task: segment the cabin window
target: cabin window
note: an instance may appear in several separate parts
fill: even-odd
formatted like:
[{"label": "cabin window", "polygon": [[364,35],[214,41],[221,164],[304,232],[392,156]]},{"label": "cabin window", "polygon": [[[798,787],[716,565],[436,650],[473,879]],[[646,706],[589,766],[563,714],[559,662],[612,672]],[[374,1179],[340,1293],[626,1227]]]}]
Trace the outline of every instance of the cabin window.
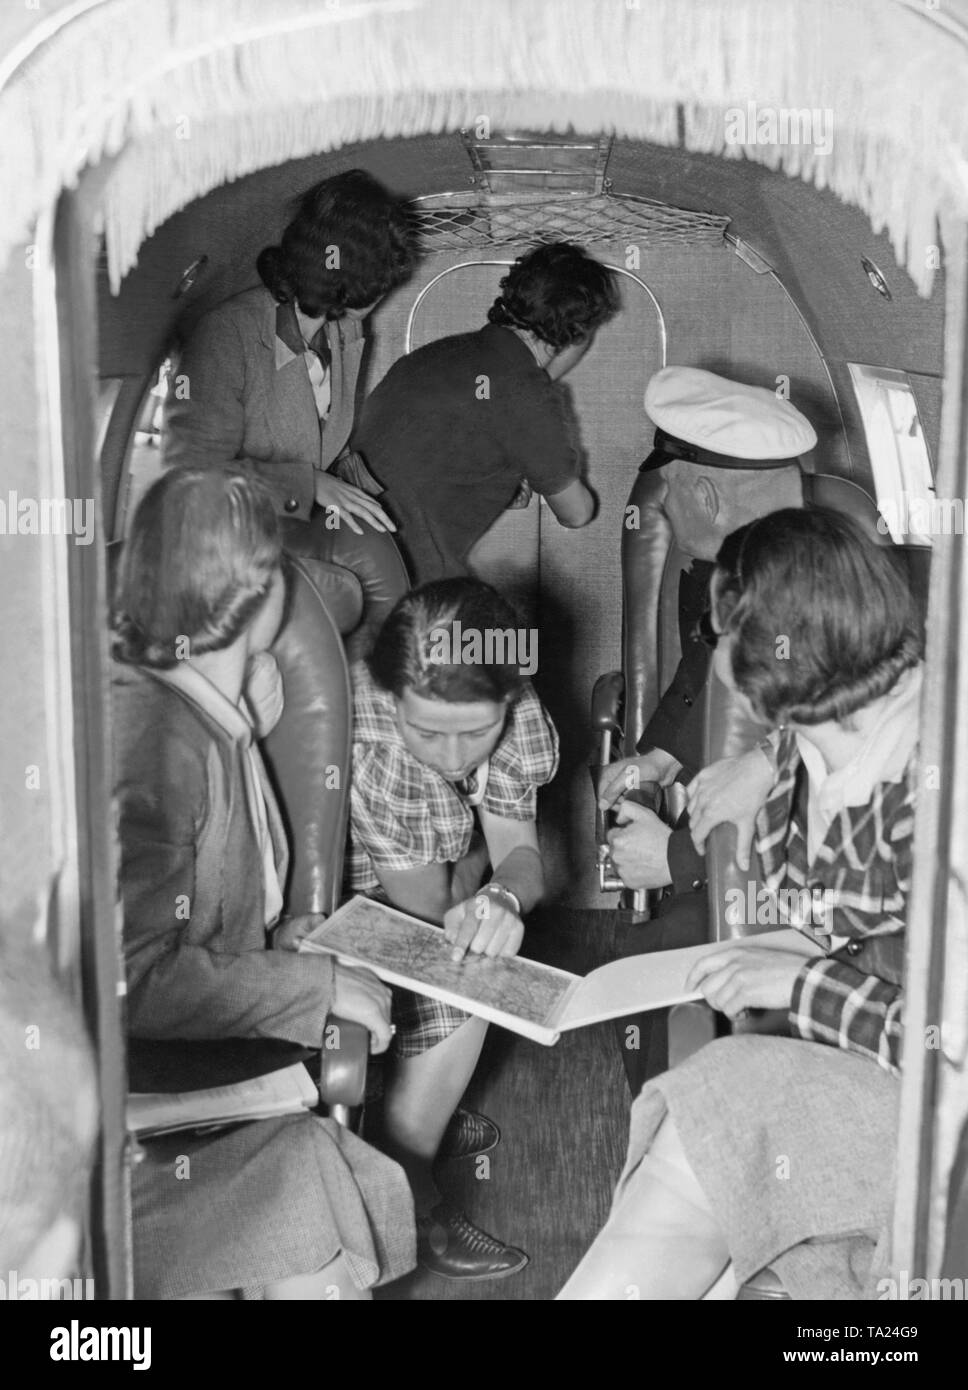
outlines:
[{"label": "cabin window", "polygon": [[940,530],[963,529],[964,518],[956,519],[936,497],[932,467],[915,396],[908,376],[901,371],[853,363],[848,363],[851,377],[862,418],[871,465],[877,503],[884,524],[896,543],[930,545],[932,536]]},{"label": "cabin window", "polygon": [[[139,403],[135,402],[134,428],[128,440],[120,477],[120,483],[112,533],[116,540],[126,535],[138,503],[146,490],[161,474],[161,421],[171,362],[167,359],[161,364],[157,377],[145,392]],[[101,449],[111,413],[117,401],[123,379],[109,379],[101,381],[101,405],[109,404],[108,412],[100,426]]]}]

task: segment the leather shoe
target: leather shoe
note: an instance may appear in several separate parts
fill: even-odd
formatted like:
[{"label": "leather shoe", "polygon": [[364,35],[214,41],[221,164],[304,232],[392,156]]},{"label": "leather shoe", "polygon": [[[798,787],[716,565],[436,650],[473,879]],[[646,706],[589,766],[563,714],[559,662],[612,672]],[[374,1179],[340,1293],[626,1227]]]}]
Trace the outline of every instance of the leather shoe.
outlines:
[{"label": "leather shoe", "polygon": [[518,1248],[503,1244],[475,1226],[465,1215],[446,1202],[441,1202],[428,1215],[416,1217],[418,1263],[430,1272],[447,1279],[476,1281],[506,1277],[520,1271],[528,1262],[530,1257]]},{"label": "leather shoe", "polygon": [[488,1152],[496,1147],[501,1137],[500,1131],[494,1122],[480,1113],[458,1107],[446,1130],[437,1154],[437,1159],[459,1159],[477,1156]]}]

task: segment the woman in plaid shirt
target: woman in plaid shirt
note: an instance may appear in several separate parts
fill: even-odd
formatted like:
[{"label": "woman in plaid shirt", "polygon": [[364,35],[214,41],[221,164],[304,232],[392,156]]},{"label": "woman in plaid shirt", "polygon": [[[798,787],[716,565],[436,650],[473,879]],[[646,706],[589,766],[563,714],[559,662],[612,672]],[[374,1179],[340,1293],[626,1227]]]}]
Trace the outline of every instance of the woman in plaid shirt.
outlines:
[{"label": "woman in plaid shirt", "polygon": [[776,512],[730,535],[719,553],[711,587],[716,674],[758,717],[774,726],[775,777],[757,821],[757,848],[766,892],[778,902],[818,903],[818,916],[797,922],[827,948],[821,958],[758,947],[728,947],[700,961],[690,980],[712,1006],[734,1020],[752,1009],[785,1010],[789,1036],[736,1035],[718,1040],[646,1086],[633,1107],[629,1155],[608,1223],[560,1296],[566,1299],[630,1298],[701,1298],[715,1285],[721,1297],[770,1264],[794,1298],[869,1297],[891,1211],[900,1055],[905,912],[911,877],[922,640],[920,618],[898,557],[840,514],[815,509]]},{"label": "woman in plaid shirt", "polygon": [[[523,918],[544,895],[544,877],[536,824],[537,787],[551,780],[558,763],[557,731],[526,677],[536,667],[536,632],[519,628],[516,615],[493,589],[473,579],[458,578],[426,584],[402,598],[382,627],[367,663],[354,668],[354,721],[348,878],[354,891],[381,892],[397,907],[442,925],[456,960],[467,954],[516,955],[523,938]],[[441,1199],[431,1171],[435,1157],[479,1154],[499,1142],[496,1127],[486,1118],[460,1110],[442,1148],[446,1130],[475,1069],[487,1023],[429,998],[394,989],[392,1069],[384,1103],[382,1147],[406,1169],[415,1196],[420,1263],[446,1278],[483,1279],[510,1275],[528,1263],[523,1251],[491,1238]],[[488,862],[493,869],[488,882],[480,886]]]}]

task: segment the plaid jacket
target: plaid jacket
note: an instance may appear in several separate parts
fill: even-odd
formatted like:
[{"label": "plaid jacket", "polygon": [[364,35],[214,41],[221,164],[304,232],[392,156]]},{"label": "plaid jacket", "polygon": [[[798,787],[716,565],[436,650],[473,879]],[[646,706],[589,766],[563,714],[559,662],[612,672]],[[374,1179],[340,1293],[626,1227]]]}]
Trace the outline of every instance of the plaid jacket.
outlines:
[{"label": "plaid jacket", "polygon": [[902,1024],[904,941],[907,900],[911,884],[915,793],[915,762],[909,762],[901,781],[877,783],[870,803],[843,809],[834,820],[812,866],[808,865],[806,832],[807,776],[792,731],[783,731],[778,750],[778,778],[757,822],[757,844],[765,887],[778,895],[787,890],[786,902],[810,903],[816,908],[810,920],[796,922],[829,947],[829,936],[849,938],[846,946],[806,965],[796,981],[789,1018],[792,1035],[863,1053],[891,1072],[899,1069]]},{"label": "plaid jacket", "polygon": [[[376,686],[362,662],[353,667],[354,718],[349,847],[346,876],[353,891],[368,892],[379,887],[378,869],[403,871],[433,863],[456,863],[468,852],[475,822],[470,788],[463,794],[434,770],[417,760],[405,747],[397,725],[393,697]],[[493,814],[509,820],[534,821],[537,814],[537,787],[549,783],[559,764],[556,728],[529,684],[510,707],[503,736],[491,756],[480,805]]]}]

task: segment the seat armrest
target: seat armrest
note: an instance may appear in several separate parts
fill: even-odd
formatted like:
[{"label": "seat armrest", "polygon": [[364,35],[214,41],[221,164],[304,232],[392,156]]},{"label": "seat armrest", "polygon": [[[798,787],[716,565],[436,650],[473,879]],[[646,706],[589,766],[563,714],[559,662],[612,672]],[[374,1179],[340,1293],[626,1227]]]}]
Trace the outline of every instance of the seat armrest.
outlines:
[{"label": "seat armrest", "polygon": [[735,825],[727,822],[716,826],[709,834],[706,841],[706,858],[711,940],[726,941],[744,937],[756,930],[755,915],[752,926],[748,923],[745,909],[741,917],[734,911],[729,910],[741,900],[745,904],[751,901],[749,884],[752,884],[752,900],[754,904],[759,887],[758,871],[754,861],[746,871],[740,869],[736,859],[737,831]]},{"label": "seat armrest", "polygon": [[318,1086],[321,1100],[333,1116],[345,1124],[344,1115],[333,1111],[347,1111],[362,1106],[365,1095],[367,1066],[369,1050],[369,1033],[364,1025],[331,1016],[325,1026],[320,1056],[320,1070]]},{"label": "seat armrest", "polygon": [[621,738],[623,730],[621,716],[625,690],[625,681],[622,671],[612,671],[599,676],[594,685],[591,700],[591,716],[592,728],[597,732],[610,731],[614,737]]}]

